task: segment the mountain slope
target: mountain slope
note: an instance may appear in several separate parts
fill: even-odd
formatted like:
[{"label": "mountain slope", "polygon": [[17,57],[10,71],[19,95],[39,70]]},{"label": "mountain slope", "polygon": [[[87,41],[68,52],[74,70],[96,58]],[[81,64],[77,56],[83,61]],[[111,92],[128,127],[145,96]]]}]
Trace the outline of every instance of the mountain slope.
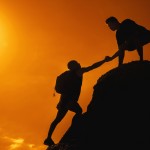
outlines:
[{"label": "mountain slope", "polygon": [[[120,67],[117,67],[109,71],[100,77],[97,81],[93,88],[94,89],[92,98],[86,112],[80,116],[76,116],[73,118],[71,126],[61,139],[56,149],[61,149],[59,148],[62,143],[67,146],[66,150],[90,150],[99,149],[104,146],[110,145],[116,146],[119,144],[125,145],[128,144],[144,144],[149,143],[149,119],[150,107],[149,103],[150,97],[150,62],[148,61],[141,62],[137,61],[134,61],[126,64],[124,64]],[[64,145],[64,150],[66,149]]]}]

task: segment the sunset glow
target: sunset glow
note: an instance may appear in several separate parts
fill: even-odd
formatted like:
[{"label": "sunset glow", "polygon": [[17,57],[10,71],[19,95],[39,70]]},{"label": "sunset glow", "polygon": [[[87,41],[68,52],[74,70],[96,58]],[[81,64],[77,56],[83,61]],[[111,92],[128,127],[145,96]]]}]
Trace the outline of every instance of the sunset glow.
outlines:
[{"label": "sunset glow", "polygon": [[[66,63],[74,58],[81,63],[81,66],[88,66],[100,60],[104,59],[106,55],[110,56],[115,53],[117,49],[117,45],[115,37],[115,32],[112,32],[105,23],[105,19],[110,16],[115,16],[121,21],[129,17],[150,30],[149,12],[150,4],[150,0],[131,0],[121,1],[116,0],[112,1],[100,0],[19,0],[0,0],[0,150],[45,150],[46,146],[43,145],[43,141],[47,135],[50,123],[53,121],[57,112],[56,106],[59,100],[59,93],[54,97],[53,95],[56,76],[67,69]],[[81,94],[79,99],[79,103],[85,112],[92,96],[93,91],[93,87],[99,77],[111,69],[117,66],[118,61],[115,59],[84,75],[83,84]],[[52,137],[57,144],[63,135],[70,125],[74,113],[69,112],[62,122],[57,127]],[[139,59],[136,51],[132,52],[126,52],[124,63]],[[150,60],[150,43],[144,47],[144,60]]]}]

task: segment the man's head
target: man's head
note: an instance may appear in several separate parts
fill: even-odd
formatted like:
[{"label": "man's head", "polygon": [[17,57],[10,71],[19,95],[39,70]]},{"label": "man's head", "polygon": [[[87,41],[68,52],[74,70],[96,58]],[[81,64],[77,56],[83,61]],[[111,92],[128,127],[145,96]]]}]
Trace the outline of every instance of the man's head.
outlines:
[{"label": "man's head", "polygon": [[75,60],[72,60],[68,62],[67,66],[69,70],[74,71],[78,71],[76,70],[81,69],[81,65]]},{"label": "man's head", "polygon": [[116,18],[112,16],[108,18],[107,18],[105,22],[106,22],[107,25],[108,23],[109,28],[113,31],[117,30],[120,24],[117,18]]}]

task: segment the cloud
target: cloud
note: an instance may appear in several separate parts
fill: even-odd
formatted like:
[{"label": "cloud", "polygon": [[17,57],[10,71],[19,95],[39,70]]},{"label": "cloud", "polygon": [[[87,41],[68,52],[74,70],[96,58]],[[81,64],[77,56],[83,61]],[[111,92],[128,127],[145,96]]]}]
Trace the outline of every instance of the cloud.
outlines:
[{"label": "cloud", "polygon": [[2,136],[4,137],[0,138],[8,144],[7,146],[9,149],[7,150],[16,150],[23,145],[24,141],[24,139],[22,138],[17,138],[17,139],[6,136]]},{"label": "cloud", "polygon": [[[32,144],[33,143],[27,143],[26,144],[25,139],[21,138],[14,138],[6,136],[2,136],[4,135],[0,136],[0,149],[3,150],[44,150],[46,149],[45,146]],[[2,129],[0,127],[0,133]]]}]

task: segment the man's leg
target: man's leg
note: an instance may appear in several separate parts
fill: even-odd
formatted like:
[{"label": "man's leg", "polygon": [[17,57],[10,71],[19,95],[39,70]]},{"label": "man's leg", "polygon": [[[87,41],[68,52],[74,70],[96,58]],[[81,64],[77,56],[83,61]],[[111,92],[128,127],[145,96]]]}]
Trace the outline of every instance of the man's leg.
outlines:
[{"label": "man's leg", "polygon": [[61,142],[63,143],[64,141],[68,140],[73,144],[74,144],[80,140],[79,138],[81,137],[80,134],[81,134],[80,129],[81,129],[80,127],[81,123],[80,119],[82,118],[82,109],[78,103],[76,102],[71,102],[70,104],[69,102],[68,108],[70,111],[75,112],[75,114],[72,120],[71,126],[70,126],[60,141]]},{"label": "man's leg", "polygon": [[59,122],[63,119],[66,114],[68,110],[66,109],[62,109],[64,110],[58,110],[55,120],[51,123],[49,130],[48,135],[44,142],[45,145],[49,145],[49,146],[55,143],[53,141],[51,138],[52,134],[56,127]]},{"label": "man's leg", "polygon": [[80,118],[82,113],[82,109],[78,103],[79,102],[74,102],[70,103],[70,104],[68,109],[71,111],[75,112],[75,116],[73,117],[72,122],[74,122]]},{"label": "man's leg", "polygon": [[71,111],[75,112],[75,113],[80,115],[81,113],[82,115],[82,109],[78,103],[77,102],[74,102],[70,103],[68,110],[69,109]]},{"label": "man's leg", "polygon": [[138,54],[140,58],[140,61],[143,61],[143,47],[138,47],[137,50]]}]

